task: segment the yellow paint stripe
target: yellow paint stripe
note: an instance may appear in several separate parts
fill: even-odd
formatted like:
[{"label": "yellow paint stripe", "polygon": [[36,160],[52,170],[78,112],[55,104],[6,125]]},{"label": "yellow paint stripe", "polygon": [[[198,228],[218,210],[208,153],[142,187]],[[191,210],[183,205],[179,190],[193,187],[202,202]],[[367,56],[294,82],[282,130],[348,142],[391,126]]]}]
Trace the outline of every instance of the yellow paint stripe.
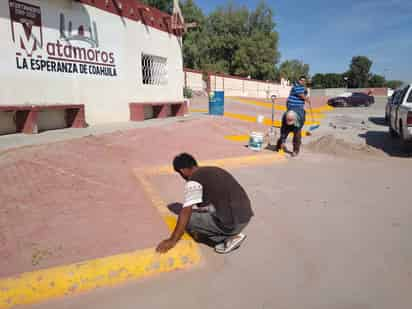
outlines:
[{"label": "yellow paint stripe", "polygon": [[22,274],[16,277],[0,280],[0,308],[9,308],[19,305],[27,305],[62,296],[75,294],[88,291],[105,286],[113,286],[131,279],[136,279],[174,270],[186,268],[199,262],[200,255],[196,254],[197,249],[192,241],[183,240],[172,250],[168,254],[162,255],[155,253],[154,249],[140,250],[135,252],[124,254],[58,267]]},{"label": "yellow paint stripe", "polygon": [[229,135],[224,137],[226,138],[225,139],[236,142],[248,142],[249,140],[249,136],[247,135]]},{"label": "yellow paint stripe", "polygon": [[[229,135],[224,137],[226,139],[235,142],[248,143],[250,138],[250,136],[248,135]],[[304,137],[308,136],[308,131],[302,131],[302,136]],[[291,133],[292,135],[293,137],[293,133]]]},{"label": "yellow paint stripe", "polygon": [[209,111],[206,109],[190,109],[190,112],[195,113],[206,113]]},{"label": "yellow paint stripe", "polygon": [[[325,115],[319,112],[314,112],[313,115],[314,119],[318,120],[321,119],[325,118]],[[191,109],[190,112],[197,113],[208,113],[208,110],[206,109]],[[234,114],[232,113],[225,113],[225,116],[232,115]],[[256,120],[256,117],[255,118]]]},{"label": "yellow paint stripe", "polygon": [[[272,103],[257,100],[241,98],[232,98],[232,99],[242,103],[258,106],[269,108],[272,108]],[[312,111],[315,113],[319,113],[326,112],[334,110],[334,108],[328,105],[324,105],[322,106],[313,108]],[[286,111],[286,106],[284,105],[279,105],[275,104],[275,110],[282,111]]]},{"label": "yellow paint stripe", "polygon": [[[113,286],[128,280],[144,278],[153,275],[189,267],[198,263],[201,259],[200,250],[197,245],[187,234],[182,239],[174,249],[163,255],[157,254],[153,248],[82,262],[23,274],[10,278],[0,279],[0,309],[5,309],[20,305],[33,304],[53,298],[89,291],[100,287]],[[144,175],[140,173],[137,177],[152,203],[161,214],[163,219],[171,232],[175,228],[176,218],[165,211],[165,203]]]},{"label": "yellow paint stripe", "polygon": [[317,113],[313,112],[313,116],[315,120],[325,119],[324,118],[326,117],[325,114],[317,112],[315,112]]},{"label": "yellow paint stripe", "polygon": [[[272,103],[261,101],[251,99],[237,98],[231,98],[234,100],[241,103],[257,106],[268,108],[272,108]],[[283,105],[275,104],[275,110],[280,111],[286,111],[286,106]]]},{"label": "yellow paint stripe", "polygon": [[[170,232],[174,230],[177,221],[175,216],[170,215],[170,211],[167,209],[166,204],[157,191],[147,178],[151,175],[152,176],[154,175],[150,173],[150,170],[144,171],[137,169],[133,172],[135,172],[135,176],[141,184],[144,191],[146,195],[150,200],[153,206],[155,206],[161,215],[164,221],[168,227]],[[200,252],[198,249],[196,252],[192,252],[192,255],[195,256],[200,260]],[[188,241],[191,241],[191,237],[186,234],[182,238]],[[193,246],[194,248],[197,246],[194,242]]]},{"label": "yellow paint stripe", "polygon": [[[157,254],[153,248],[107,257],[26,273],[14,277],[0,279],[0,309],[7,309],[19,305],[28,305],[59,297],[72,295],[103,287],[113,286],[126,281],[189,267],[200,262],[201,256],[199,247],[187,234],[183,238],[175,248],[163,255]],[[141,170],[136,170],[136,177],[141,183],[145,192],[155,207],[161,214],[170,231],[174,229],[176,222],[176,218],[166,213],[165,203],[146,177],[156,175],[167,175],[174,172],[169,165]],[[203,165],[213,165],[228,168],[237,168],[278,163],[286,160],[283,154],[271,154],[269,155],[260,155],[230,158],[200,162]]]},{"label": "yellow paint stripe", "polygon": [[[216,166],[228,169],[232,169],[246,167],[265,165],[283,162],[287,159],[283,156],[278,154],[257,154],[257,155],[237,157],[227,158],[215,160],[210,160],[198,162],[200,166]],[[169,165],[152,168],[145,171],[150,175],[168,175],[176,173],[170,165]]]},{"label": "yellow paint stripe", "polygon": [[[225,113],[224,116],[235,119],[250,122],[257,122],[257,117],[243,114],[229,113]],[[321,124],[319,123],[321,122],[316,121],[307,120],[305,123],[306,126],[317,125]],[[270,126],[273,124],[272,123],[271,119],[265,118],[263,122],[264,126]],[[278,128],[280,128],[281,124],[281,120],[274,120],[273,125]]]}]

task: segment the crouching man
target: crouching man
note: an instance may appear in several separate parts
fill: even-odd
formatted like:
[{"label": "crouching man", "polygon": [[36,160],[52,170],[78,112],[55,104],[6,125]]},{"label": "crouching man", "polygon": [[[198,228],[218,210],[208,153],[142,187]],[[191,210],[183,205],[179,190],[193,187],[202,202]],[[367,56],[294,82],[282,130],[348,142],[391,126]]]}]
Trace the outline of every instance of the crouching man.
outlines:
[{"label": "crouching man", "polygon": [[241,233],[248,224],[253,215],[250,201],[245,191],[232,175],[220,168],[216,167],[199,167],[196,161],[191,155],[184,153],[177,156],[173,162],[174,170],[178,173],[186,180],[185,191],[185,200],[181,211],[178,218],[177,224],[170,238],[163,241],[157,246],[157,251],[161,253],[165,253],[174,247],[186,231],[197,241],[208,243],[213,245],[217,253],[224,254],[228,253],[240,247],[241,244],[247,236]]},{"label": "crouching man", "polygon": [[293,139],[293,149],[292,156],[294,157],[299,154],[302,141],[302,135],[303,121],[299,115],[299,114],[294,111],[290,110],[290,111],[286,112],[282,118],[281,131],[280,137],[277,143],[277,151],[283,150],[286,151],[286,147],[285,144],[289,134],[292,133],[294,134]]}]

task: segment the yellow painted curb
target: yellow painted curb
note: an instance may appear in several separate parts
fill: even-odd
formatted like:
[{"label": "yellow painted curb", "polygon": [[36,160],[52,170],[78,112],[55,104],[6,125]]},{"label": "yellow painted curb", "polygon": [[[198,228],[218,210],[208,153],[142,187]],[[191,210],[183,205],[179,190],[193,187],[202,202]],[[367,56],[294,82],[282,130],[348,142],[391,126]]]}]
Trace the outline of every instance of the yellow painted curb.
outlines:
[{"label": "yellow painted curb", "polygon": [[246,135],[227,135],[229,136],[225,136],[225,139],[236,142],[248,142],[250,138],[250,136]]},{"label": "yellow painted curb", "polygon": [[[229,113],[225,113],[224,116],[234,119],[236,119],[249,122],[257,122],[257,117],[243,114]],[[306,126],[317,125],[321,124],[320,123],[319,121],[315,121],[307,120],[305,123]],[[266,126],[272,126],[272,123],[271,119],[265,118],[264,117],[263,124]],[[281,121],[279,120],[274,120],[273,122],[273,126],[280,128],[281,126]]]},{"label": "yellow painted curb", "polygon": [[208,113],[208,110],[206,109],[190,109],[189,112],[196,113]]},{"label": "yellow painted curb", "polygon": [[[186,233],[183,238],[174,249],[163,255],[156,253],[154,248],[147,249],[93,260],[26,273],[10,278],[0,279],[0,309],[6,309],[18,305],[25,305],[32,304],[63,296],[72,295],[102,287],[112,286],[130,280],[134,280],[170,271],[187,268],[200,262],[201,256],[199,247]],[[141,183],[145,192],[152,203],[160,213],[169,230],[173,230],[176,224],[176,218],[165,212],[165,204],[151,184],[142,173],[136,176]]]},{"label": "yellow painted curb", "polygon": [[[0,309],[7,309],[19,305],[27,305],[37,303],[59,297],[73,295],[102,287],[113,286],[129,280],[134,280],[157,274],[190,267],[199,263],[201,259],[200,247],[186,234],[174,249],[163,255],[156,253],[153,248],[107,257],[21,274],[14,277],[0,279]],[[166,210],[165,203],[148,179],[149,176],[162,175],[169,175],[175,172],[170,166],[161,166],[142,170],[138,169],[134,171],[137,179],[142,185],[145,193],[162,216],[170,231],[174,229],[177,219]],[[259,155],[229,158],[199,162],[205,166],[210,165],[221,166],[227,168],[235,168],[264,165],[281,162],[287,160],[283,154],[271,154],[269,155]]]},{"label": "yellow painted curb", "polygon": [[[261,101],[251,99],[241,98],[234,98],[234,97],[230,99],[232,99],[242,103],[258,106],[270,108],[272,108],[272,103]],[[334,108],[328,105],[325,105],[311,109],[315,113],[319,113],[326,112],[334,110]],[[276,105],[275,103],[275,110],[282,111],[286,111],[286,106],[282,105]]]},{"label": "yellow painted curb", "polygon": [[[314,110],[313,115],[313,116],[315,120],[319,120],[325,118],[325,115],[321,112],[317,111],[315,112]],[[208,110],[206,109],[191,109],[190,112],[197,113],[208,113]],[[226,114],[238,115],[240,114],[226,113],[225,112],[225,116],[229,116]],[[270,123],[270,120],[265,119],[265,121]],[[255,117],[253,121],[256,121],[256,117]],[[280,123],[280,121],[278,121],[274,123]],[[248,116],[251,117],[253,116]]]},{"label": "yellow painted curb", "polygon": [[[256,154],[258,155],[235,157],[213,160],[200,161],[199,166],[215,166],[222,167],[228,169],[233,169],[238,168],[255,166],[264,165],[276,163],[285,162],[286,160],[285,156],[278,154]],[[168,175],[176,173],[170,165],[166,165],[144,170],[149,175]]]},{"label": "yellow painted curb", "polygon": [[[250,136],[248,135],[229,135],[224,137],[226,139],[234,142],[245,143],[249,142]],[[303,138],[304,137],[308,136],[308,131],[304,131],[303,129],[302,134]],[[292,135],[293,137],[293,133],[291,133]]]},{"label": "yellow painted curb", "polygon": [[174,270],[186,268],[191,265],[198,263],[200,259],[198,252],[192,241],[183,240],[176,247],[167,254],[163,255],[157,254],[154,249],[148,249],[94,260],[22,274],[16,277],[0,280],[0,308],[10,308],[17,305],[24,305],[31,304],[62,296],[75,294],[88,291],[105,286],[113,286],[131,279],[136,279]]},{"label": "yellow painted curb", "polygon": [[[269,108],[272,108],[272,103],[261,101],[251,99],[239,98],[230,98],[237,101],[241,103],[257,106]],[[286,111],[286,106],[275,104],[275,110],[280,111]]]}]

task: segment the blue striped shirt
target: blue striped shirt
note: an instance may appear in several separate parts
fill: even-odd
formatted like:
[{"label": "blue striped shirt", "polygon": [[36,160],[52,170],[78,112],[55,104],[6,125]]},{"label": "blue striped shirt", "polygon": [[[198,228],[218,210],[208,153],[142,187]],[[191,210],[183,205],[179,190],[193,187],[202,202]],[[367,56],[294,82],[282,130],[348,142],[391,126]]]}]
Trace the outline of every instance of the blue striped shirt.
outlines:
[{"label": "blue striped shirt", "polygon": [[305,102],[301,97],[300,99],[299,95],[304,95],[305,93],[305,87],[297,83],[292,88],[289,97],[287,101],[287,107],[289,111],[289,109],[302,108],[303,110]]}]

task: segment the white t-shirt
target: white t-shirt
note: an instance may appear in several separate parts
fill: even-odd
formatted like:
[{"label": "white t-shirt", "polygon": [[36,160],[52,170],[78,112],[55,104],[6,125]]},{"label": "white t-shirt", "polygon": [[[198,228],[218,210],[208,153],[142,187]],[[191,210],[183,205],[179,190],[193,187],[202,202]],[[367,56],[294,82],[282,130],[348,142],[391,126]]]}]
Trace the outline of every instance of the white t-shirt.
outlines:
[{"label": "white t-shirt", "polygon": [[193,181],[188,181],[185,186],[185,194],[183,207],[189,207],[200,204],[203,202],[203,188],[201,184],[197,182]]}]

